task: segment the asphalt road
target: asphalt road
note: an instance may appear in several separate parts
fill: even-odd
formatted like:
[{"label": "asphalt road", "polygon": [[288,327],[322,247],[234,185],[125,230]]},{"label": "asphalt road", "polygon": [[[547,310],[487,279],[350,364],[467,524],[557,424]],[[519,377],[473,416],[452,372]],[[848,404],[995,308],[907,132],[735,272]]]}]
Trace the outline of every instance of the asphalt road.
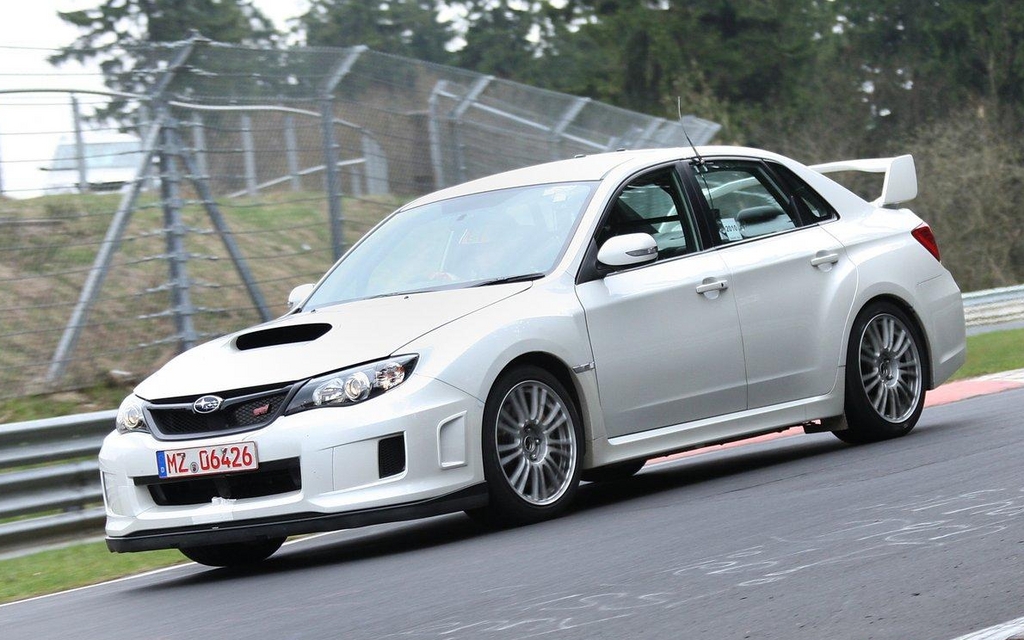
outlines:
[{"label": "asphalt road", "polygon": [[575,511],[559,520],[516,530],[484,533],[461,515],[331,534],[287,546],[256,572],[213,570],[194,565],[0,608],[0,638],[82,638],[396,638],[479,639],[548,638],[823,639],[848,638],[947,639],[1024,615],[1021,572],[1024,556],[1024,389],[927,409],[917,430],[902,440],[861,447],[846,446],[827,434],[794,437],[687,458],[647,469],[629,482],[583,486]]}]

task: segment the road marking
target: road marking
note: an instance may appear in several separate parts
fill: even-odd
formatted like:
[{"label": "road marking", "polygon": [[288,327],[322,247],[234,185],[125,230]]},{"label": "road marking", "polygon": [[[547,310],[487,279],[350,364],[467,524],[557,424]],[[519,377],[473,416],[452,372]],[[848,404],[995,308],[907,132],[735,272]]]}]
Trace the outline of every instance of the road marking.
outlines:
[{"label": "road marking", "polygon": [[995,625],[991,627],[960,636],[954,640],[1008,640],[1019,633],[1024,633],[1024,617]]},{"label": "road marking", "polygon": [[[0,604],[0,609],[14,605],[22,604],[99,587],[108,586],[132,580],[160,574],[185,567],[198,566],[195,562],[188,561],[183,563],[160,568],[143,573],[130,575],[110,580],[56,592]],[[287,541],[281,547],[285,547],[338,532],[337,530],[298,537]]]}]

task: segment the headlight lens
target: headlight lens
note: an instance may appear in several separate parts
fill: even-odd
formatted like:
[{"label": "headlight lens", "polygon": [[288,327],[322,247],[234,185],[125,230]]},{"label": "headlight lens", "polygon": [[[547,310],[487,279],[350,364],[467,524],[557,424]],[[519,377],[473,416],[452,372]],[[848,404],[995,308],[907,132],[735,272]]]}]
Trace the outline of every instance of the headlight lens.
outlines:
[{"label": "headlight lens", "polygon": [[133,395],[128,395],[121,404],[116,417],[115,426],[117,431],[123,434],[131,432],[148,432],[149,429],[146,423],[141,402],[139,398]]},{"label": "headlight lens", "polygon": [[289,404],[285,414],[291,414],[315,408],[331,406],[335,407],[355,404],[376,396],[401,384],[411,372],[417,360],[415,355],[400,356],[318,377],[310,380],[301,387]]}]

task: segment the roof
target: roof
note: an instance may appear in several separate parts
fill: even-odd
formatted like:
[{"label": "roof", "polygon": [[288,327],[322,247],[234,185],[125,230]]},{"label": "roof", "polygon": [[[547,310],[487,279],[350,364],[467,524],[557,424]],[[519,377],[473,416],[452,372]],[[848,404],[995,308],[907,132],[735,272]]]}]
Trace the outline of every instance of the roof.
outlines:
[{"label": "roof", "polygon": [[[694,157],[694,149],[686,147],[628,150],[590,155],[525,167],[481,178],[428,194],[408,204],[407,208],[469,194],[523,186],[561,182],[580,182],[601,180],[616,170],[629,173],[653,164],[675,160],[686,160]],[[708,156],[735,155],[763,158],[782,159],[778,154],[758,149],[732,146],[703,146],[696,149],[699,154]]]}]

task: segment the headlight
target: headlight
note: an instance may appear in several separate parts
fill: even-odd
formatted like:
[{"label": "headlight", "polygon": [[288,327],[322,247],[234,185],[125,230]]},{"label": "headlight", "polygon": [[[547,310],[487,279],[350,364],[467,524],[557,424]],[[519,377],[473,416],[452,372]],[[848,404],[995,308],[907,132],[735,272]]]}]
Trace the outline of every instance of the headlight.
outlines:
[{"label": "headlight", "polygon": [[330,406],[334,407],[352,405],[376,396],[402,383],[412,371],[417,359],[414,355],[396,357],[314,378],[305,383],[292,399],[285,413],[291,414],[311,409]]},{"label": "headlight", "polygon": [[145,421],[142,404],[139,398],[133,395],[128,395],[121,404],[116,417],[115,426],[117,431],[122,434],[132,432],[148,432],[149,428]]}]

